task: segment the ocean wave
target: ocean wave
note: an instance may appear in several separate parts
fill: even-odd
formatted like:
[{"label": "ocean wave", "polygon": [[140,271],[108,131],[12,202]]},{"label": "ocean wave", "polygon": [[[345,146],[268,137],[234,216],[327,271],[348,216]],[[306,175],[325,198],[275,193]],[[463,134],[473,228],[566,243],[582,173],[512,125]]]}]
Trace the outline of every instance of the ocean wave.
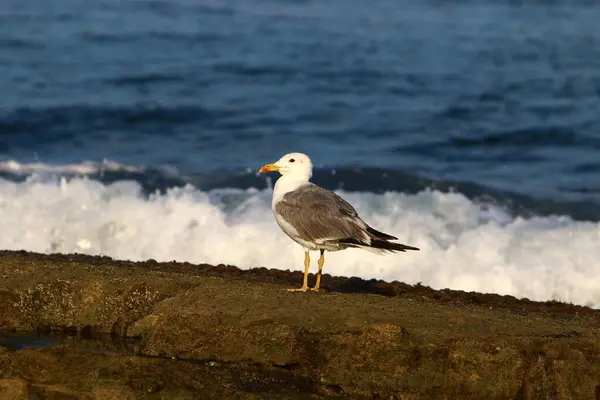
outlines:
[{"label": "ocean wave", "polygon": [[85,175],[100,174],[107,171],[139,172],[143,171],[143,167],[139,167],[122,164],[113,161],[107,160],[100,162],[88,161],[84,161],[80,163],[66,164],[59,164],[57,165],[38,162],[34,163],[24,163],[13,160],[0,161],[0,172],[7,172],[17,174],[47,173],[70,174]]},{"label": "ocean wave", "polygon": [[181,105],[168,107],[159,105],[111,106],[98,105],[96,106],[66,106],[31,108],[22,108],[0,112],[0,136],[9,137],[7,136],[20,137],[26,134],[29,141],[33,136],[37,140],[43,140],[53,142],[64,140],[73,140],[75,132],[92,126],[96,129],[121,128],[131,129],[135,124],[189,124],[229,114],[225,110],[208,110],[202,107],[194,105]]},{"label": "ocean wave", "polygon": [[567,146],[600,148],[600,139],[593,138],[568,128],[557,128],[535,128],[519,129],[512,131],[503,132],[499,134],[491,134],[476,138],[465,138],[459,137],[451,138],[451,146],[458,148],[483,147],[495,147],[500,146],[504,148],[529,146],[546,147],[554,147],[558,146],[569,147]]},{"label": "ocean wave", "polygon": [[[31,176],[21,182],[0,179],[0,215],[6,228],[0,234],[0,247],[5,249],[106,255],[119,259],[142,260],[148,259],[233,264],[242,268],[261,267],[300,270],[302,266],[302,249],[283,234],[275,223],[270,206],[271,190],[229,188],[205,191],[186,185],[147,195],[140,184],[131,180],[107,184],[87,178],[53,179]],[[576,221],[567,216],[514,216],[501,207],[478,204],[460,193],[447,193],[426,189],[412,194],[395,192],[375,193],[337,191],[355,206],[364,219],[375,227],[398,237],[404,243],[422,248],[420,252],[381,256],[353,249],[327,254],[325,272],[336,275],[401,281],[413,284],[419,282],[433,287],[506,294],[538,300],[553,299],[598,307],[600,303],[600,267],[595,250],[600,239],[600,222]]]},{"label": "ocean wave", "polygon": [[[431,190],[443,193],[461,193],[476,204],[501,208],[512,215],[528,218],[538,216],[566,215],[578,221],[600,221],[600,206],[594,201],[573,201],[536,198],[483,186],[474,183],[448,180],[436,180],[391,169],[350,167],[352,168],[315,168],[313,182],[329,189],[379,194],[390,192],[400,192],[408,194],[416,194],[425,190]],[[26,163],[10,160],[0,161],[0,178],[15,182],[22,182],[30,178],[59,181],[65,179],[84,177],[107,184],[123,181],[133,181],[140,185],[141,193],[146,196],[155,193],[165,194],[169,189],[191,185],[206,192],[218,189],[232,188],[244,190],[252,189],[263,190],[268,189],[274,185],[274,176],[265,176],[257,173],[258,164],[255,169],[248,168],[215,172],[211,171],[198,172],[194,171],[184,171],[168,165],[130,165],[106,159],[100,162],[86,161],[70,164]],[[589,187],[576,189],[587,193],[595,190]]]},{"label": "ocean wave", "polygon": [[115,78],[106,79],[105,82],[116,86],[136,86],[159,83],[170,82],[185,82],[187,78],[181,75],[166,73],[139,73],[135,74],[122,76]]}]

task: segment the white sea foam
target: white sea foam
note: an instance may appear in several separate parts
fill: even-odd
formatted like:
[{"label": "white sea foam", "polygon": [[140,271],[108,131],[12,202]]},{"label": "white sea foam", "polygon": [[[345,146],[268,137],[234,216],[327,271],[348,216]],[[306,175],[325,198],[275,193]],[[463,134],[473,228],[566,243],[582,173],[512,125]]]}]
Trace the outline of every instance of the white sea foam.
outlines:
[{"label": "white sea foam", "polygon": [[[231,189],[205,193],[190,187],[174,189],[163,195],[142,196],[138,183],[127,181],[107,185],[85,178],[49,182],[38,177],[30,177],[25,182],[15,183],[0,179],[0,219],[4,227],[0,232],[0,248],[50,252],[102,254],[120,259],[143,260],[148,259],[233,264],[243,268],[263,266],[270,268],[302,270],[303,250],[283,234],[275,222],[270,207],[271,191],[241,190]],[[326,255],[325,273],[417,283],[436,287],[508,294],[538,300],[554,299],[594,306],[600,306],[600,259],[597,251],[600,240],[600,224],[593,222],[576,222],[567,217],[514,218],[499,208],[479,206],[460,194],[425,191],[415,195],[388,193],[381,195],[362,193],[339,193],[355,206],[364,219],[379,229],[399,237],[403,243],[420,247],[422,251],[381,256],[364,251],[352,249]]]},{"label": "white sea foam", "polygon": [[141,167],[130,166],[107,160],[101,162],[85,161],[80,163],[55,165],[38,162],[34,163],[23,163],[11,160],[0,161],[0,172],[7,172],[24,175],[34,173],[62,173],[82,175],[87,175],[96,174],[109,171],[112,172],[116,171],[133,172],[140,172],[144,169]]}]

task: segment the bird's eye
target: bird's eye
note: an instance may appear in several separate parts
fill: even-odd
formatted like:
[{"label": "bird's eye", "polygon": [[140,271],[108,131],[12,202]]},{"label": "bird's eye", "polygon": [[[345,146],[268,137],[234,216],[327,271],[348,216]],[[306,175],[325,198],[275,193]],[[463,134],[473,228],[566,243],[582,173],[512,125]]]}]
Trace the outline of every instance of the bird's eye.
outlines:
[{"label": "bird's eye", "polygon": [[294,160],[293,158],[289,160],[290,163],[294,163],[295,162],[295,158]]}]

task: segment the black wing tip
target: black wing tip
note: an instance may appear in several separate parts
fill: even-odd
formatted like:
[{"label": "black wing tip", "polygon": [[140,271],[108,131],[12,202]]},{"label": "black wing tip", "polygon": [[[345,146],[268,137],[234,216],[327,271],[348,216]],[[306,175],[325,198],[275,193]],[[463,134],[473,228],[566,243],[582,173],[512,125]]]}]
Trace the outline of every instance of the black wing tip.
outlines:
[{"label": "black wing tip", "polygon": [[416,247],[402,244],[398,243],[389,242],[384,240],[375,240],[371,242],[371,247],[379,249],[394,251],[398,251],[405,252],[408,250],[415,251],[419,251],[420,249]]},{"label": "black wing tip", "polygon": [[368,226],[367,231],[374,240],[372,240],[371,247],[376,248],[392,251],[400,251],[404,252],[408,250],[415,251],[419,251],[420,249],[416,247],[397,243],[389,242],[389,240],[398,240],[398,238],[394,236],[385,233],[372,228],[373,227]]},{"label": "black wing tip", "polygon": [[388,240],[377,239],[373,239],[370,244],[365,243],[357,240],[353,238],[348,238],[340,240],[336,242],[350,245],[354,245],[371,247],[377,249],[389,251],[391,252],[396,251],[406,252],[408,250],[415,251],[419,251],[420,249],[416,247],[387,241]]},{"label": "black wing tip", "polygon": [[385,233],[377,230],[369,226],[367,226],[367,233],[369,233],[369,234],[377,239],[390,240],[397,240],[398,238],[394,236]]},{"label": "black wing tip", "polygon": [[409,246],[405,245],[406,250],[419,251],[420,251],[420,248],[418,248],[413,246]]}]

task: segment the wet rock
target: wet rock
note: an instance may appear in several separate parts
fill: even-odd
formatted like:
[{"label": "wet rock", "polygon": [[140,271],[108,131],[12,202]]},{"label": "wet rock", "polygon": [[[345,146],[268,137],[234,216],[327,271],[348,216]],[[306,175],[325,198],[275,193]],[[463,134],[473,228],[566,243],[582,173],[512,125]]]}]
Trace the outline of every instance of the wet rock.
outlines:
[{"label": "wet rock", "polygon": [[93,400],[99,398],[89,393],[85,393],[74,391],[59,385],[31,384],[24,380],[20,379],[0,379],[0,398],[4,399],[17,400],[44,399],[71,400]]},{"label": "wet rock", "polygon": [[28,383],[21,379],[0,379],[0,398],[7,399],[28,399],[30,386]]},{"label": "wet rock", "polygon": [[[0,331],[56,332],[65,338],[52,346],[0,352],[0,399],[6,392],[16,398],[201,398],[326,398],[331,397],[421,399],[474,398],[524,399],[545,398],[595,398],[600,379],[600,311],[556,302],[541,303],[509,297],[447,290],[437,291],[423,286],[325,276],[325,291],[318,293],[291,293],[282,289],[298,285],[301,273],[262,269],[243,271],[234,267],[151,262],[139,263],[76,255],[45,255],[22,252],[0,252]],[[136,337],[135,345],[124,339]]]}]

